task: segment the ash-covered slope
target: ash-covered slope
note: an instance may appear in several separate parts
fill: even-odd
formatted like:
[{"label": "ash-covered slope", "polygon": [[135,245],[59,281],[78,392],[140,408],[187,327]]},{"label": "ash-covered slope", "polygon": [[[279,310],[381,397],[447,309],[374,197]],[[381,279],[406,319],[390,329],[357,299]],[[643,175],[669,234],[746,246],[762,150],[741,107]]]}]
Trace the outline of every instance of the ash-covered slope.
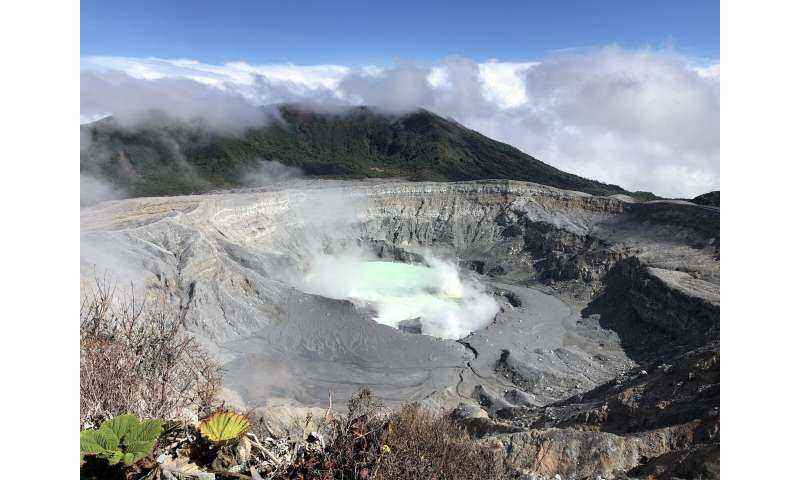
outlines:
[{"label": "ash-covered slope", "polygon": [[[324,406],[333,387],[335,403],[343,402],[358,386],[368,385],[389,402],[419,400],[435,408],[458,407],[458,415],[476,434],[497,445],[519,470],[539,478],[671,478],[713,478],[718,475],[719,429],[719,209],[685,202],[629,202],[614,196],[597,196],[516,181],[430,182],[291,180],[266,188],[202,195],[132,199],[101,204],[82,210],[82,268],[84,280],[107,271],[144,289],[162,289],[193,312],[187,323],[227,364],[226,384],[247,407],[281,404]],[[315,256],[354,252],[385,260],[418,261],[428,254],[460,263],[463,276],[475,276],[501,307],[491,324],[457,341],[408,333],[373,322],[369,310],[350,302],[302,292],[294,281]]]},{"label": "ash-covered slope", "polygon": [[484,179],[516,179],[566,189],[602,195],[625,194],[651,199],[656,197],[644,192],[630,193],[619,187],[584,178],[558,170],[513,147],[486,137],[457,123],[425,110],[399,115],[382,114],[365,107],[343,110],[336,113],[317,113],[296,106],[284,105],[278,108],[278,117],[264,127],[248,129],[243,135],[228,135],[211,132],[201,126],[155,119],[135,127],[121,128],[111,117],[80,128],[88,146],[82,153],[81,171],[106,180],[129,196],[144,196],[186,194],[247,185],[247,179],[261,168],[261,161],[277,161],[286,166],[299,168],[307,175],[343,178],[404,177],[414,181],[458,181]]}]

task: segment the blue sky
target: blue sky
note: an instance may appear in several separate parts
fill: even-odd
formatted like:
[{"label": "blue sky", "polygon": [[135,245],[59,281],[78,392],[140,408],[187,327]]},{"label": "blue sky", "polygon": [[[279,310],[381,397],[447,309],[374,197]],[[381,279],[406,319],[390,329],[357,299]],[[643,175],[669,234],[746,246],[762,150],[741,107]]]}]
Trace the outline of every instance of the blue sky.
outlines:
[{"label": "blue sky", "polygon": [[514,61],[536,58],[558,50],[614,44],[627,48],[670,48],[694,58],[713,60],[719,58],[719,3],[712,1],[684,1],[652,2],[637,0],[593,2],[588,1],[511,2],[462,0],[455,2],[405,0],[401,2],[343,0],[331,1],[231,1],[187,0],[118,2],[83,0],[81,4],[81,56],[106,55],[133,57],[185,58],[212,63],[240,60],[256,63],[271,63],[363,65],[384,65],[397,60],[432,61],[451,55],[460,55],[480,61],[491,59]]}]

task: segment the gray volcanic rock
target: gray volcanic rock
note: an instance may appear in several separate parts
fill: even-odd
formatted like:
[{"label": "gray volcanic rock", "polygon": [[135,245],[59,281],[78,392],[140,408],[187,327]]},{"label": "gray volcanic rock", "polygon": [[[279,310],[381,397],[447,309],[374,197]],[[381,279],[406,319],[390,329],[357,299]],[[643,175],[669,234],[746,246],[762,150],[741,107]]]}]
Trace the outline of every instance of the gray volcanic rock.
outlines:
[{"label": "gray volcanic rock", "polygon": [[[327,406],[329,388],[337,407],[364,384],[390,403],[418,400],[433,408],[460,408],[469,414],[458,415],[475,434],[502,444],[519,471],[536,476],[624,478],[641,474],[667,475],[673,458],[685,471],[712,472],[718,449],[719,209],[685,202],[663,201],[640,203],[515,181],[431,182],[290,180],[267,187],[193,196],[142,198],[102,203],[82,210],[82,286],[90,286],[93,277],[108,274],[143,291],[161,290],[186,309],[186,324],[226,365],[226,385],[248,407],[258,408],[274,402],[309,407]],[[501,308],[490,324],[457,341],[408,333],[374,322],[369,306],[328,298],[297,289],[315,257],[353,253],[372,258],[419,263],[430,255],[455,260],[463,269],[460,275],[478,280]],[[478,404],[484,405],[486,416],[474,413]]]},{"label": "gray volcanic rock", "polygon": [[610,272],[605,281],[606,287],[605,292],[591,301],[584,311],[585,315],[600,314],[607,326],[619,333],[621,339],[629,354],[636,355],[640,360],[656,358],[660,355],[670,355],[708,344],[719,339],[719,285],[696,278],[685,272],[667,270],[645,266],[638,258],[632,257],[621,262]]},{"label": "gray volcanic rock", "polygon": [[421,321],[419,317],[416,318],[404,320],[398,323],[398,329],[405,333],[422,334],[422,325]]},{"label": "gray volcanic rock", "polygon": [[[644,266],[638,258],[629,258],[617,265],[607,277],[605,291],[585,309],[620,335],[623,349],[640,365],[599,386],[541,407],[521,404],[492,410],[495,421],[503,428],[521,428],[526,432],[499,437],[510,454],[510,459],[520,471],[546,477],[557,474],[567,477],[583,478],[589,474],[612,478],[718,478],[720,434],[719,405],[720,384],[719,367],[719,286],[692,277],[685,272],[667,271]],[[513,372],[511,379],[521,387],[531,391],[531,384],[553,383],[507,352],[501,359],[503,370]],[[483,426],[483,431],[493,432],[493,426]]]}]

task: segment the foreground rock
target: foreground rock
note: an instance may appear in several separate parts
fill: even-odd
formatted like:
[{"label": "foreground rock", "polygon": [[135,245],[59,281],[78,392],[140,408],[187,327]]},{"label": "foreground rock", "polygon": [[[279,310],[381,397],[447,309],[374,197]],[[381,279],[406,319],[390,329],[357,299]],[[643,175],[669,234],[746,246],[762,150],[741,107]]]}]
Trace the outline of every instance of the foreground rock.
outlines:
[{"label": "foreground rock", "polygon": [[[606,276],[606,290],[585,309],[583,313],[599,316],[602,322],[619,332],[626,350],[640,365],[589,391],[540,407],[523,404],[495,407],[490,413],[492,420],[485,420],[477,429],[475,421],[463,423],[476,433],[501,443],[515,467],[534,478],[551,478],[557,474],[565,478],[594,478],[595,474],[607,478],[718,478],[720,437],[719,312],[718,290],[714,285],[694,279],[682,272],[668,272],[646,267],[635,257],[620,263]],[[524,366],[520,367],[507,355],[499,366],[514,373],[512,377],[521,388],[530,389],[531,377]],[[505,433],[514,426],[524,431]]]}]

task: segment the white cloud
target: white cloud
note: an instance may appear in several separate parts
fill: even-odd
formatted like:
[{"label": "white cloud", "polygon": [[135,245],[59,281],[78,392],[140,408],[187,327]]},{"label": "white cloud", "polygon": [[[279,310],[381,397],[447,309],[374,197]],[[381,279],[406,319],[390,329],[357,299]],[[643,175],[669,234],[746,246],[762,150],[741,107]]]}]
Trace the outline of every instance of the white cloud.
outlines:
[{"label": "white cloud", "polygon": [[82,58],[82,70],[114,70],[121,71],[140,79],[156,79],[168,77],[179,77],[190,78],[204,83],[217,85],[229,82],[237,84],[252,84],[254,76],[261,75],[276,81],[295,83],[311,89],[321,88],[333,88],[352,70],[348,67],[335,65],[320,65],[306,66],[286,64],[254,65],[239,61],[216,65],[204,63],[188,59],[173,59],[114,57],[108,56],[89,56]]},{"label": "white cloud", "polygon": [[697,67],[694,69],[701,77],[714,79],[719,80],[720,74],[720,66],[719,62],[714,64],[709,65],[702,67]]},{"label": "white cloud", "polygon": [[525,89],[524,72],[529,68],[538,64],[537,62],[526,62],[518,63],[491,61],[487,63],[479,64],[480,74],[484,82],[484,95],[491,101],[497,102],[501,108],[511,108],[523,105],[527,100],[527,95]]},{"label": "white cloud", "polygon": [[[608,49],[569,51],[530,62],[478,62],[462,57],[448,57],[430,66],[403,62],[390,67],[280,64],[256,65],[240,62],[213,65],[186,59],[145,59],[114,57],[85,57],[81,69],[96,73],[82,76],[82,117],[122,110],[131,115],[138,104],[165,103],[185,115],[210,115],[214,123],[224,124],[232,118],[244,124],[251,120],[247,104],[268,104],[289,101],[325,107],[367,103],[392,112],[422,107],[452,118],[491,137],[504,141],[558,168],[635,190],[650,190],[666,196],[691,196],[719,188],[719,63],[699,62],[667,51]],[[134,78],[125,83],[117,79],[116,88],[96,89],[97,80],[109,78],[108,70],[122,71]],[[116,100],[109,93],[128,100]],[[83,87],[93,80],[92,89]]]},{"label": "white cloud", "polygon": [[101,73],[83,71],[81,75],[81,120],[98,117],[111,113],[122,125],[133,125],[153,118],[153,112],[159,112],[169,117],[187,121],[201,121],[212,129],[234,134],[242,132],[245,128],[264,124],[269,118],[268,113],[236,91],[223,86],[219,88],[201,83],[181,76],[160,76],[147,79],[139,79],[117,71]]},{"label": "white cloud", "polygon": [[434,100],[434,87],[428,80],[430,70],[411,64],[401,64],[395,67],[378,72],[359,70],[353,71],[341,81],[337,87],[351,103],[373,105],[392,112],[400,112],[405,111],[429,104]]},{"label": "white cloud", "polygon": [[[525,150],[538,152],[541,158],[579,174],[600,179],[634,189],[650,189],[662,194],[675,196],[694,195],[719,187],[719,75],[700,74],[683,58],[674,54],[648,51],[630,52],[615,48],[607,48],[588,54],[554,57],[528,70],[526,75],[527,109],[543,130],[519,141]],[[508,132],[515,139],[518,132]]]}]

